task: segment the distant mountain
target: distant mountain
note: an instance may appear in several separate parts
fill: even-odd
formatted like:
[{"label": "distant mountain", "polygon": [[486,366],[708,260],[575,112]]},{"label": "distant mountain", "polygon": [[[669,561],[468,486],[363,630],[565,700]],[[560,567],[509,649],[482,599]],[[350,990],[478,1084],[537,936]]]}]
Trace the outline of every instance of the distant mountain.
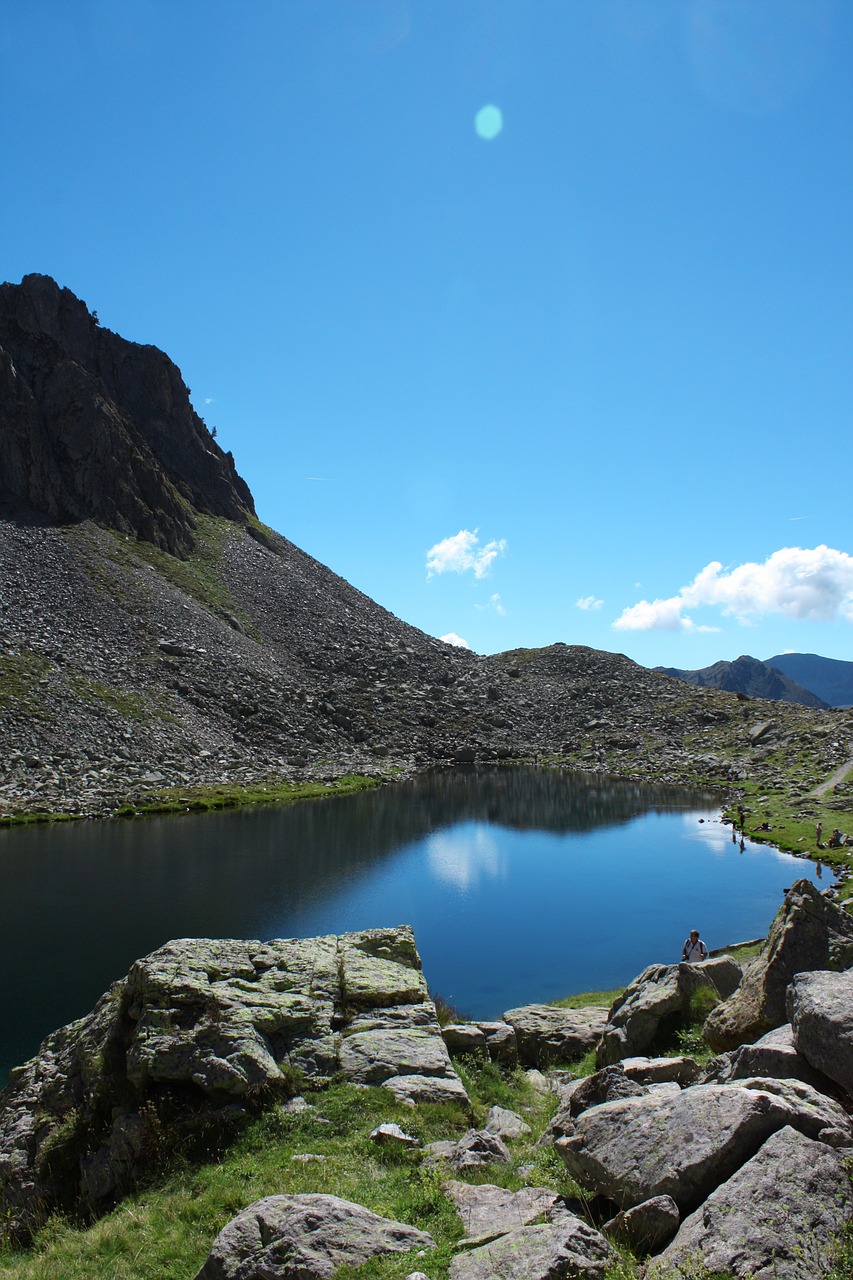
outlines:
[{"label": "distant mountain", "polygon": [[853,662],[826,658],[815,654],[787,653],[766,659],[766,664],[785,675],[824,700],[829,706],[840,707],[853,706]]},{"label": "distant mountain", "polygon": [[[742,694],[751,697],[787,702],[814,708],[826,708],[828,703],[811,690],[797,683],[787,674],[746,654],[732,662],[720,661],[700,670],[686,670],[664,667],[653,668],[657,672],[678,678],[690,684]],[[850,666],[853,674],[853,664],[838,664]]]}]

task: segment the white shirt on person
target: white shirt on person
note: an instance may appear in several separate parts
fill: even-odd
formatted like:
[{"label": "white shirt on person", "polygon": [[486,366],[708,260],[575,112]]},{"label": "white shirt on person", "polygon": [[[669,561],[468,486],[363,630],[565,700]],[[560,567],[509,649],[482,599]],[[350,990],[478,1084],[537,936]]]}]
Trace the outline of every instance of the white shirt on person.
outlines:
[{"label": "white shirt on person", "polygon": [[689,937],[683,948],[683,960],[689,963],[700,962],[707,959],[708,953],[707,949],[704,943],[701,939],[697,939],[694,943]]}]

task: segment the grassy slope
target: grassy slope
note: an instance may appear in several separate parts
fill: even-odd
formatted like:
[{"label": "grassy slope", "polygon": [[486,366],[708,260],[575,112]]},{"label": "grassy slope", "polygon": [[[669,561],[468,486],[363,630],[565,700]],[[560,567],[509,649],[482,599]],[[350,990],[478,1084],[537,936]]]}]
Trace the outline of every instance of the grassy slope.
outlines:
[{"label": "grassy slope", "polygon": [[[217,1232],[242,1208],[264,1195],[315,1192],[335,1194],[431,1232],[437,1247],[424,1259],[384,1258],[360,1274],[402,1278],[417,1266],[436,1279],[446,1274],[455,1241],[463,1234],[461,1222],[440,1187],[446,1173],[423,1162],[423,1153],[378,1148],[367,1136],[380,1122],[393,1121],[424,1142],[461,1136],[469,1126],[463,1108],[451,1104],[405,1108],[380,1088],[365,1090],[341,1084],[309,1097],[315,1108],[292,1116],[275,1107],[249,1122],[243,1133],[225,1152],[203,1151],[199,1162],[171,1157],[149,1186],[90,1227],[76,1228],[56,1218],[47,1223],[31,1249],[24,1252],[0,1251],[0,1276],[31,1280],[153,1280],[186,1280],[199,1269]],[[534,1138],[513,1143],[513,1164],[489,1168],[477,1181],[492,1181],[514,1190],[528,1184],[549,1185],[573,1195],[577,1190],[550,1149],[534,1150],[533,1139],[541,1133],[555,1104],[554,1095],[536,1094],[521,1072],[503,1073],[493,1066],[464,1065],[459,1063],[480,1123],[493,1102],[525,1111]],[[293,1159],[301,1153],[324,1157],[307,1163]],[[527,1179],[517,1171],[522,1164],[534,1166]]]}]

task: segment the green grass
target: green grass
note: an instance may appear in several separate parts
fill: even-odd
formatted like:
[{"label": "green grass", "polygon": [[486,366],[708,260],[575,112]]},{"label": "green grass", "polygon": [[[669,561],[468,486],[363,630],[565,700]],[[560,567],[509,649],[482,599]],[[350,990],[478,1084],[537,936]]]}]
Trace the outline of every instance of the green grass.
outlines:
[{"label": "green grass", "polygon": [[549,1002],[555,1007],[561,1008],[578,1009],[589,1007],[610,1007],[624,992],[624,988],[607,991],[592,991],[570,995],[555,1001]]},{"label": "green grass", "polygon": [[[210,612],[236,618],[252,638],[257,639],[250,621],[242,612],[221,579],[219,570],[224,542],[239,527],[225,518],[194,514],[196,524],[195,547],[185,561],[149,543],[111,529],[99,529],[98,554],[106,553],[118,566],[154,569],[165,579]],[[116,581],[103,565],[87,557],[85,564],[98,586],[117,598],[123,606],[133,603],[125,599],[128,588],[127,578]],[[68,532],[69,537],[92,539],[94,532],[81,526],[70,526]]]},{"label": "green grass", "polygon": [[[208,811],[272,804],[287,804],[336,795],[351,794],[380,785],[384,779],[359,775],[346,775],[329,781],[288,782],[279,779],[251,785],[222,784],[205,787],[166,788],[147,792],[113,810],[110,816],[126,818]],[[0,827],[78,820],[81,815],[44,811],[20,811],[0,816]]]},{"label": "green grass", "polygon": [[85,702],[106,706],[128,719],[146,721],[156,718],[175,721],[176,717],[157,704],[150,695],[143,696],[137,693],[94,680],[80,672],[69,671],[68,684],[76,696]]},{"label": "green grass", "polygon": [[[275,1106],[251,1121],[229,1149],[208,1152],[205,1164],[177,1155],[141,1190],[95,1224],[80,1227],[54,1217],[43,1227],[29,1250],[0,1249],[0,1276],[28,1280],[188,1280],[200,1267],[217,1232],[242,1208],[264,1195],[318,1192],[334,1194],[431,1233],[437,1245],[424,1258],[394,1257],[378,1260],[358,1275],[391,1280],[421,1268],[436,1280],[446,1276],[454,1245],[463,1233],[462,1224],[441,1185],[447,1175],[441,1167],[425,1164],[422,1150],[400,1151],[375,1146],[368,1133],[381,1122],[394,1121],[422,1142],[461,1137],[470,1124],[464,1108],[454,1104],[403,1106],[384,1090],[340,1085],[308,1096],[315,1109],[290,1116]],[[508,1105],[525,1116],[533,1131],[532,1138],[512,1143],[513,1161],[509,1166],[493,1166],[475,1181],[497,1182],[514,1190],[527,1183],[518,1167],[534,1163],[536,1184],[576,1193],[560,1161],[549,1148],[534,1152],[533,1143],[551,1116],[555,1096],[533,1092],[523,1072],[505,1072],[489,1063],[460,1063],[479,1124],[492,1104]],[[292,1157],[307,1153],[324,1157],[322,1161],[302,1163]]]},{"label": "green grass", "polygon": [[115,811],[115,816],[142,816],[152,814],[210,811],[222,809],[257,805],[290,803],[334,795],[351,794],[380,785],[381,779],[359,775],[345,775],[334,780],[293,782],[276,779],[248,786],[226,783],[204,787],[173,787],[148,791],[133,802],[125,804]]},{"label": "green grass", "polygon": [[[787,852],[796,853],[829,867],[828,884],[832,871],[853,866],[853,851],[850,847],[839,849],[817,848],[816,825],[822,821],[824,846],[835,826],[846,834],[853,835],[853,806],[847,797],[848,784],[844,783],[820,797],[799,794],[792,777],[792,784],[784,790],[763,788],[757,783],[748,783],[741,786],[745,796],[741,802],[746,813],[745,834],[749,840],[771,844]],[[840,897],[842,901],[853,895],[853,881],[847,881],[841,888]],[[734,821],[738,818],[738,803],[732,803],[725,812],[725,816]]]}]

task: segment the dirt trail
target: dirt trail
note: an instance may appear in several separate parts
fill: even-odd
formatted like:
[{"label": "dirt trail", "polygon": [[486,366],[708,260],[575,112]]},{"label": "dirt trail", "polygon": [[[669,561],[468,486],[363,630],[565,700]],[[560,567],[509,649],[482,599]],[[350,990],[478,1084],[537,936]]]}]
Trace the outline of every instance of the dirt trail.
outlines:
[{"label": "dirt trail", "polygon": [[853,758],[845,762],[830,775],[828,779],[811,790],[809,795],[816,798],[824,795],[828,791],[846,779],[847,776],[853,768]]}]

